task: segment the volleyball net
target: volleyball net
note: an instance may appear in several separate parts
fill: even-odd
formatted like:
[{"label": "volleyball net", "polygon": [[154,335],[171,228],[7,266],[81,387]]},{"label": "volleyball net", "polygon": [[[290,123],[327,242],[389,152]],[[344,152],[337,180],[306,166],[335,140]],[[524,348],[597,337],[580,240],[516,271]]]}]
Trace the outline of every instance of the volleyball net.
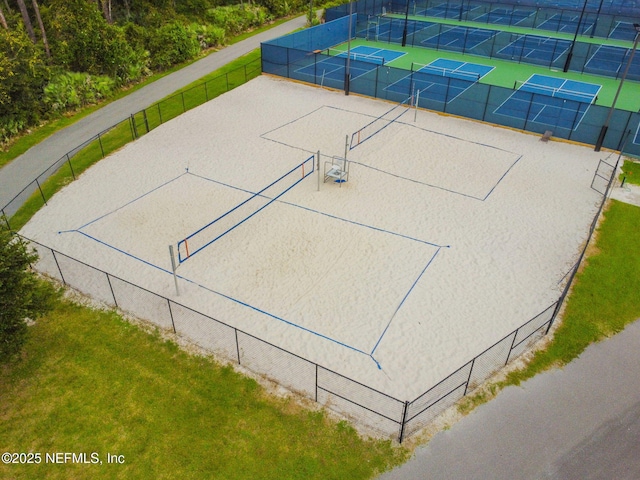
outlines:
[{"label": "volleyball net", "polygon": [[235,206],[209,223],[177,242],[178,264],[181,264],[226,235],[238,227],[268,206],[308,176],[314,172],[315,156],[311,156],[271,183],[239,204]]},{"label": "volleyball net", "polygon": [[409,110],[412,103],[412,96],[409,96],[408,98],[396,105],[391,109],[375,119],[371,122],[352,134],[350,142],[349,150],[353,149],[385,128],[389,125],[397,120]]}]

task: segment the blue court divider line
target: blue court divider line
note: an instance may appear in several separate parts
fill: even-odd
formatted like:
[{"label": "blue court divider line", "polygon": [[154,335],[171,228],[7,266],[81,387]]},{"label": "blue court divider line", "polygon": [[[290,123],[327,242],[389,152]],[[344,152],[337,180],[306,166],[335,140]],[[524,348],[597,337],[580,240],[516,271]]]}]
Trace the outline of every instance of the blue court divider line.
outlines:
[{"label": "blue court divider line", "polygon": [[372,357],[382,340],[400,309],[428,268],[432,263],[442,248],[438,248],[434,254],[420,273],[411,286],[401,301],[392,315],[378,340],[370,353]]},{"label": "blue court divider line", "polygon": [[[369,357],[375,362],[379,369],[382,369],[381,365],[374,359],[372,355],[364,351],[328,336],[297,324],[245,302],[200,284],[195,281],[180,275],[176,274],[176,277],[212,293],[274,319],[307,332],[351,350]],[[99,239],[79,230],[69,230],[58,233],[78,233],[86,237],[133,259],[141,262],[146,265],[173,276],[173,272],[161,267]]]},{"label": "blue court divider line", "polygon": [[85,224],[78,228],[79,230],[88,226],[118,211],[139,200],[161,188],[167,185],[180,178],[184,175],[188,173],[188,170],[174,178],[169,180],[147,192],[120,206],[112,211],[105,214]]}]

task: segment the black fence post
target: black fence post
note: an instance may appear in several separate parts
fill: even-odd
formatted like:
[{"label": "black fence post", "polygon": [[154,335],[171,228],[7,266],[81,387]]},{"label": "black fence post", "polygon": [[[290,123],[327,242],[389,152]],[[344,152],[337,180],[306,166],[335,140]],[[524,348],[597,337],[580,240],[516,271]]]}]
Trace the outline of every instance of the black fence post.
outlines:
[{"label": "black fence post", "polygon": [[241,360],[239,348],[238,335],[238,330],[234,328],[236,344],[237,356],[237,360],[239,365],[241,364]]},{"label": "black fence post", "polygon": [[111,283],[109,274],[107,273],[105,273],[110,290],[113,298],[115,307],[119,309],[117,299]]},{"label": "black fence post", "polygon": [[105,154],[103,146],[101,139],[101,135],[99,133],[98,135],[98,139],[101,151],[102,157],[103,159],[105,156]]},{"label": "black fence post", "polygon": [[174,334],[177,333],[174,320],[173,313],[171,307],[171,303],[170,299],[167,298],[169,312],[172,324],[173,332]]},{"label": "black fence post", "polygon": [[401,423],[399,435],[399,443],[401,444],[403,440],[404,436],[406,421],[407,416],[408,412],[409,402],[405,401],[403,408],[402,418]]},{"label": "black fence post", "polygon": [[62,281],[65,286],[68,285],[65,279],[61,269],[57,258],[54,250],[50,249],[55,262],[61,277]]},{"label": "black fence post", "polygon": [[45,196],[43,192],[39,182],[38,183],[38,179],[35,180],[36,183],[43,200],[45,205],[47,205],[47,201]]},{"label": "black fence post", "polygon": [[68,164],[69,164],[70,169],[72,174],[73,180],[76,180],[76,178],[74,170],[68,153],[66,155]]}]

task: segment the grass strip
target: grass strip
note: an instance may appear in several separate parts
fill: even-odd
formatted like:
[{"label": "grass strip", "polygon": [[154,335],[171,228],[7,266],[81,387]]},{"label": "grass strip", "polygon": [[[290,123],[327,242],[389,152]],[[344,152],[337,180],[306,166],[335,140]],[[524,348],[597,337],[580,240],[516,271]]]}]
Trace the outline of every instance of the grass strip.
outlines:
[{"label": "grass strip", "polygon": [[[0,465],[0,478],[95,479],[279,479],[366,479],[407,459],[407,451],[394,445],[389,441],[362,439],[348,423],[329,420],[323,412],[306,410],[291,399],[269,396],[257,382],[205,357],[189,354],[155,332],[150,333],[124,320],[116,312],[94,310],[62,299],[54,311],[31,326],[22,361],[0,369],[0,452],[39,452],[43,456],[40,464]],[[45,454],[57,452],[85,453],[88,463],[98,455],[99,463],[47,464]],[[124,463],[108,463],[107,454],[122,456]]]},{"label": "grass strip", "polygon": [[596,241],[581,269],[576,276],[562,316],[557,322],[561,322],[546,348],[536,352],[526,367],[509,373],[505,380],[487,385],[480,392],[465,399],[459,404],[459,410],[464,413],[489,400],[501,389],[511,385],[516,385],[549,369],[564,366],[576,358],[591,344],[609,337],[623,330],[626,326],[640,317],[640,257],[634,253],[640,251],[640,237],[637,233],[637,227],[640,223],[640,207],[617,201],[612,199],[595,234]]},{"label": "grass strip", "polygon": [[625,160],[622,168],[622,172],[620,176],[621,182],[624,177],[625,179],[625,183],[637,185],[640,185],[640,163],[627,160]]},{"label": "grass strip", "polygon": [[260,75],[260,49],[257,49],[233,61],[198,81],[133,116],[132,122],[128,119],[121,122],[98,138],[89,142],[76,152],[68,162],[63,162],[59,169],[41,184],[42,194],[37,189],[10,219],[11,229],[18,231],[44,204],[43,196],[49,200],[53,195],[85,170],[110,153],[120,148],[135,138],[145,134],[165,122],[252,79]]}]

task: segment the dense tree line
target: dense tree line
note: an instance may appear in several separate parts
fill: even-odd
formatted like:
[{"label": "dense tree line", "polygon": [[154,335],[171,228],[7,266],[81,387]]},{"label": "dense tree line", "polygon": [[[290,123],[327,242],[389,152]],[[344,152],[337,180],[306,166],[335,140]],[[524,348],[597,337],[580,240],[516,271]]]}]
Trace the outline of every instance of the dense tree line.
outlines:
[{"label": "dense tree line", "polygon": [[137,81],[150,74],[195,57],[203,50],[222,45],[229,37],[264,24],[272,19],[308,9],[309,0],[242,0],[238,3],[229,3],[239,0],[0,0],[0,146],[30,127],[47,118],[109,97],[117,89]]}]

